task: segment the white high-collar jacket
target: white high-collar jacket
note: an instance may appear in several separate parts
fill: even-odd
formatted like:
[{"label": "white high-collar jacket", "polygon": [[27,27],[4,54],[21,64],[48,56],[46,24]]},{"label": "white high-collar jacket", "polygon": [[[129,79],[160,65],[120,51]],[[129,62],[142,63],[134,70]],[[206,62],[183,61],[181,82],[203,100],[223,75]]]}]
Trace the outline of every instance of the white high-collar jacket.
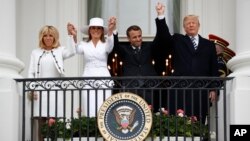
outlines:
[{"label": "white high-collar jacket", "polygon": [[[74,41],[72,36],[69,36],[67,41],[67,45],[66,47],[62,46],[55,48],[50,51],[54,56],[54,65],[56,66],[57,70],[60,75],[60,76],[64,76],[64,65],[63,61],[66,59],[71,57],[75,55],[76,51],[75,47],[76,45]],[[39,67],[40,56],[42,56],[45,51],[45,50],[41,48],[36,48],[38,49],[34,49],[31,54],[30,63],[28,73],[28,77],[31,78],[39,78],[39,75],[41,71],[41,67]]]}]

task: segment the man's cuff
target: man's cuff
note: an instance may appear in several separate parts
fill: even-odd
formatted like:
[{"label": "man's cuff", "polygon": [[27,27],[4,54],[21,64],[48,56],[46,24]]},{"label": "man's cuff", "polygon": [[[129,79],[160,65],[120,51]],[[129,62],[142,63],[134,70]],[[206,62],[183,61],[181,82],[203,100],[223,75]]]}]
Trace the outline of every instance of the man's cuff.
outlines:
[{"label": "man's cuff", "polygon": [[159,20],[161,20],[165,18],[165,16],[164,15],[160,15],[158,16],[157,16]]},{"label": "man's cuff", "polygon": [[113,31],[114,36],[115,35],[119,34],[118,33],[116,29],[114,30]]}]

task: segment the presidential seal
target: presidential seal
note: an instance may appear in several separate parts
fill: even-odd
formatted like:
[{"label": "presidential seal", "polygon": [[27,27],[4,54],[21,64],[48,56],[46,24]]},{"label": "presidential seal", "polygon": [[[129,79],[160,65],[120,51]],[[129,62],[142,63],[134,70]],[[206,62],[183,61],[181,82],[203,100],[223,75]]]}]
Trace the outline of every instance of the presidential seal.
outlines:
[{"label": "presidential seal", "polygon": [[139,96],[135,94],[126,92],[121,92],[123,93],[118,93],[110,97],[103,103],[98,112],[97,121],[98,119],[98,127],[104,139],[108,141],[141,141],[145,139],[149,133],[152,125],[152,115],[151,110],[145,100],[143,99]]}]

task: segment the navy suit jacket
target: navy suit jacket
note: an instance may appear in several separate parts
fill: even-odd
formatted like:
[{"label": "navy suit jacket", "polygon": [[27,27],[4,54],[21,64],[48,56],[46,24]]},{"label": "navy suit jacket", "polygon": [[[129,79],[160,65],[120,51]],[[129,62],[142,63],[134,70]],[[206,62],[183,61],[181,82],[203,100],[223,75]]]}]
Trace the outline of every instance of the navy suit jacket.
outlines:
[{"label": "navy suit jacket", "polygon": [[191,39],[187,35],[177,34],[171,35],[170,33],[167,25],[165,19],[160,19],[162,20],[157,19],[159,23],[159,28],[161,28],[159,36],[160,40],[168,47],[171,48],[173,55],[173,67],[174,71],[173,75],[176,76],[218,76],[218,67],[216,51],[215,44],[207,39],[204,38],[199,35],[199,39],[198,48],[195,50],[192,43]]},{"label": "navy suit jacket", "polygon": [[135,51],[132,47],[131,45],[122,45],[120,44],[118,39],[118,35],[114,35],[114,51],[118,53],[119,57],[120,56],[123,63],[123,76],[156,76],[157,74],[153,65],[152,66],[153,54],[155,48],[158,48],[159,44],[159,38],[158,38],[161,28],[159,28],[159,20],[156,20],[156,26],[157,28],[156,35],[153,41],[149,43],[142,43],[142,45],[139,53],[135,53]]}]

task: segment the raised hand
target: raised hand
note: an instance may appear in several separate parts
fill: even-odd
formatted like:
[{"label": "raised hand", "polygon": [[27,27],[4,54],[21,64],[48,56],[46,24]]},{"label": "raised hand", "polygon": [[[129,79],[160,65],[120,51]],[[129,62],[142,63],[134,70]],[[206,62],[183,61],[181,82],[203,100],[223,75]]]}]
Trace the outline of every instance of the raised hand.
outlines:
[{"label": "raised hand", "polygon": [[74,25],[70,23],[68,23],[67,26],[68,35],[72,35],[75,42],[76,44],[77,40],[77,31]]},{"label": "raised hand", "polygon": [[161,3],[159,1],[156,6],[156,9],[158,16],[163,15],[164,15],[165,7],[166,6]]},{"label": "raised hand", "polygon": [[112,16],[114,17],[110,17],[108,23],[108,31],[109,33],[107,34],[112,35],[113,33],[113,32],[116,28],[116,17]]},{"label": "raised hand", "polygon": [[70,23],[68,23],[67,26],[68,34],[71,35],[76,36],[77,35],[77,31],[74,25]]}]

